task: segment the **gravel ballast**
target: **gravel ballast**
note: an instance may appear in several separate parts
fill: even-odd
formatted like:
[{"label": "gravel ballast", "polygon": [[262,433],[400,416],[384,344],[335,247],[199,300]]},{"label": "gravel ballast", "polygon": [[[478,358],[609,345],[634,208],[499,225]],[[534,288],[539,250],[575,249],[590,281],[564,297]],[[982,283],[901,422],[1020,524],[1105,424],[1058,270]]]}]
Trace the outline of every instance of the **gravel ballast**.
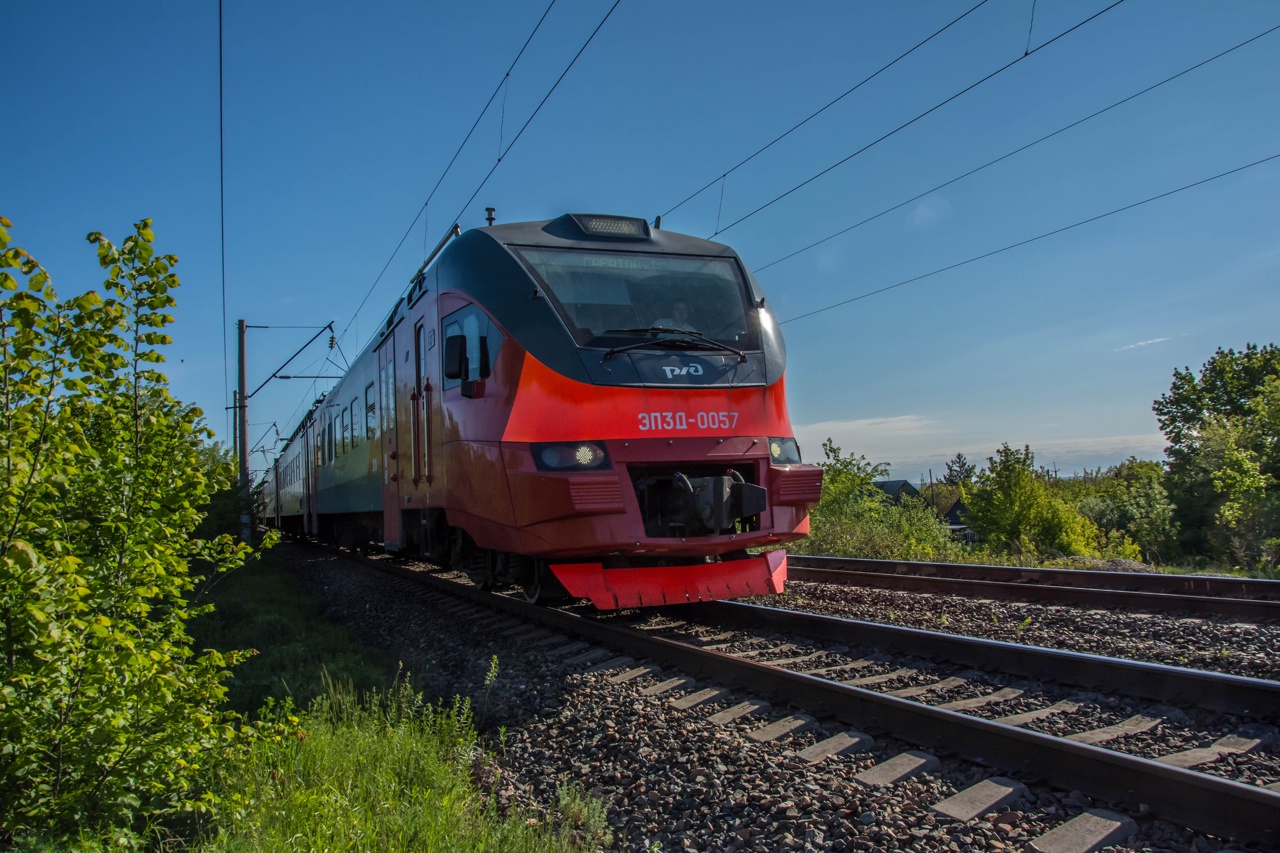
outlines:
[{"label": "gravel ballast", "polygon": [[[501,804],[550,820],[560,786],[577,784],[604,803],[617,850],[910,850],[921,851],[1014,850],[1092,806],[1114,807],[1090,800],[1084,793],[1057,791],[1032,784],[1030,798],[964,825],[932,812],[929,806],[998,772],[943,757],[940,769],[884,789],[864,788],[851,779],[856,773],[913,746],[880,738],[870,752],[842,754],[810,767],[797,759],[795,751],[847,728],[829,723],[775,742],[755,743],[746,732],[798,710],[776,706],[763,717],[745,718],[723,726],[710,723],[710,714],[751,697],[731,694],[713,703],[681,711],[670,706],[671,695],[645,696],[642,691],[677,671],[615,684],[617,670],[594,672],[562,662],[575,654],[552,658],[517,631],[510,635],[474,616],[452,617],[433,604],[430,596],[328,553],[283,546],[280,550],[303,585],[325,601],[326,614],[405,667],[428,696],[467,695],[494,754],[493,790]],[[1138,807],[1139,835],[1114,851],[1147,850],[1179,853],[1245,850],[1143,816]],[[786,606],[808,609],[816,584],[794,584],[805,589],[786,597]],[[909,613],[937,612],[937,603],[914,610],[905,595],[894,604],[900,625]],[[967,618],[959,606],[947,605],[955,632]],[[851,598],[850,606],[870,613],[879,603]],[[486,687],[492,657],[498,658],[498,678]]]}]

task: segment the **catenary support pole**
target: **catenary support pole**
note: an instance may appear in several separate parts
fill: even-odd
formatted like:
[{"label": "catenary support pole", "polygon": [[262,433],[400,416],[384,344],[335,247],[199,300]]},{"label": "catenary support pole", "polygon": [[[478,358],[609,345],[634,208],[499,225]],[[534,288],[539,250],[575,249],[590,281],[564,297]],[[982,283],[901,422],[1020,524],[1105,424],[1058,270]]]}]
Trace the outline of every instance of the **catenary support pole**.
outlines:
[{"label": "catenary support pole", "polygon": [[251,513],[247,429],[248,425],[246,388],[247,384],[246,351],[246,321],[242,319],[238,321],[238,404],[236,414],[239,426],[238,431],[239,488],[241,511],[241,540],[247,543],[252,541],[252,517]]}]

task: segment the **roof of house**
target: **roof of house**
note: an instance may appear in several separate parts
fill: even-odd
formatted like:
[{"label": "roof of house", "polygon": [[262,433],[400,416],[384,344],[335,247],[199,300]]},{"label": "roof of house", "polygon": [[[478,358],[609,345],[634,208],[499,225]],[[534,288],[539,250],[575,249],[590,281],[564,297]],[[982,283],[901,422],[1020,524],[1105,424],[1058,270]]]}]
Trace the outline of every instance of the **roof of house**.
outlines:
[{"label": "roof of house", "polygon": [[903,494],[914,496],[919,496],[919,491],[910,481],[903,479],[874,481],[873,485],[893,497],[897,497]]}]

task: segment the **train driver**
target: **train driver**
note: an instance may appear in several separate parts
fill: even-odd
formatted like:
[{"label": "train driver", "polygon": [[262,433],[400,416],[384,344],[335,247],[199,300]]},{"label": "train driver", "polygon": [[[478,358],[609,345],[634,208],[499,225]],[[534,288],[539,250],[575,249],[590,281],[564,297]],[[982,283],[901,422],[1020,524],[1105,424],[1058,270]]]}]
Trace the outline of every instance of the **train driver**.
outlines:
[{"label": "train driver", "polygon": [[688,322],[689,310],[687,301],[677,300],[672,304],[671,316],[655,320],[653,324],[654,327],[688,331],[696,331],[695,327]]}]

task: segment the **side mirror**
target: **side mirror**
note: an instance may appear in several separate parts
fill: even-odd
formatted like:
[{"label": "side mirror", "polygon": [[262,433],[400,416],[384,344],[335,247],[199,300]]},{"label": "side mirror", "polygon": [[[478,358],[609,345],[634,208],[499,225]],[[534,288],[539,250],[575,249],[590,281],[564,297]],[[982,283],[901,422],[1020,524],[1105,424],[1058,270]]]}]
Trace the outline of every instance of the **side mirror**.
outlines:
[{"label": "side mirror", "polygon": [[468,371],[465,336],[459,335],[454,335],[446,337],[444,352],[444,376],[449,379],[464,379]]}]

